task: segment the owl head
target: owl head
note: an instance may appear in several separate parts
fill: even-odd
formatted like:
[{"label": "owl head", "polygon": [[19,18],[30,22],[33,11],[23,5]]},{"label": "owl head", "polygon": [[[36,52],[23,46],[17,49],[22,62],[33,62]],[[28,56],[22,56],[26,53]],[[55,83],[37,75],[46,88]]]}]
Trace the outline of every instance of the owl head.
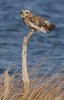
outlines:
[{"label": "owl head", "polygon": [[32,17],[34,15],[28,10],[22,10],[20,13],[20,14],[22,17],[23,18]]}]

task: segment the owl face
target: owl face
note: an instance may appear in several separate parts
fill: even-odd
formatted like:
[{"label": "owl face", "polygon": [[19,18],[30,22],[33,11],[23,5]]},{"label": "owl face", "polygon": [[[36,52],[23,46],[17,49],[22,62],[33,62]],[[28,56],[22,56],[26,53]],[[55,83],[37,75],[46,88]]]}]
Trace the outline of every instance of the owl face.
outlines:
[{"label": "owl face", "polygon": [[33,14],[28,10],[22,10],[20,14],[21,14],[22,18],[31,17],[32,17]]}]

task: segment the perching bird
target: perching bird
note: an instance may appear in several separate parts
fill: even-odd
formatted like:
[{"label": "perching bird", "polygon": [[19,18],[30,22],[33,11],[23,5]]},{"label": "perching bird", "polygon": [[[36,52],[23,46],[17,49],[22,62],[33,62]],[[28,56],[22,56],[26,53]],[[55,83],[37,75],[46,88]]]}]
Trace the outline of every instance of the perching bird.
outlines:
[{"label": "perching bird", "polygon": [[33,15],[33,13],[31,11],[27,10],[22,10],[20,13],[20,14],[23,19],[23,20],[27,26],[28,26],[32,29],[40,31],[45,33],[50,31],[54,29],[53,28],[56,26],[54,24],[49,22],[49,21],[45,19],[40,17],[40,16]]}]

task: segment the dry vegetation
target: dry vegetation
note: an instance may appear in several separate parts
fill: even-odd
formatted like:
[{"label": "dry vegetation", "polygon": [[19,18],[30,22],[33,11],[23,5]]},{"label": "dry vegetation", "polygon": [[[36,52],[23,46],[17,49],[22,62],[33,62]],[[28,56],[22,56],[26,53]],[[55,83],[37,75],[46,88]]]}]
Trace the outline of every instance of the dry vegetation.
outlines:
[{"label": "dry vegetation", "polygon": [[[29,72],[30,86],[24,87],[22,79],[21,75],[22,76],[20,71],[16,71],[14,74],[10,75],[9,73],[12,69],[13,71],[13,68],[9,69],[3,73],[3,74],[0,79],[0,100],[64,100],[64,69],[58,70],[58,68],[55,72],[53,69],[50,69],[47,71],[42,75],[40,75],[37,73],[39,69],[39,65],[38,67],[37,65],[32,67],[34,68],[30,71]],[[51,71],[54,73],[49,76],[49,73],[51,73]]]}]

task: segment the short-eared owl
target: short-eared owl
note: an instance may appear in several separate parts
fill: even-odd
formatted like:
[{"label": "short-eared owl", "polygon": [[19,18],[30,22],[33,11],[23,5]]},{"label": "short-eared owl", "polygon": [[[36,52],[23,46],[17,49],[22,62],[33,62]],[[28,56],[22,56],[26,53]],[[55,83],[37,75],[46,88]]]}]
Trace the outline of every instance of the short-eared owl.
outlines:
[{"label": "short-eared owl", "polygon": [[28,10],[22,10],[20,13],[20,14],[23,19],[23,20],[27,26],[28,26],[32,29],[40,31],[45,33],[50,31],[56,26],[54,24],[49,22],[48,20],[35,15],[32,15],[34,14],[30,11]]}]

